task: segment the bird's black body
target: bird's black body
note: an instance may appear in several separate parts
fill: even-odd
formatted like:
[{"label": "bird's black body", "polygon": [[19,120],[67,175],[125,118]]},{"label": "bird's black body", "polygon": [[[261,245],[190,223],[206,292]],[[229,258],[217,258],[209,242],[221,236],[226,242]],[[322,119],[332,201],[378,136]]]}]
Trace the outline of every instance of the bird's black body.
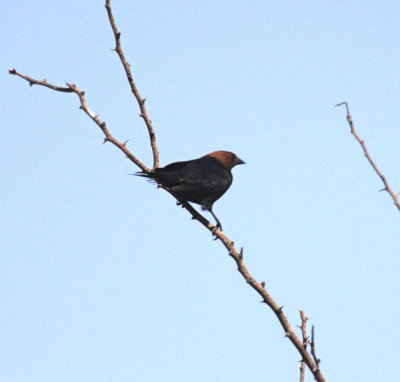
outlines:
[{"label": "bird's black body", "polygon": [[214,202],[220,198],[225,193],[232,183],[232,173],[227,169],[214,157],[207,156],[199,159],[182,162],[178,162],[170,164],[163,168],[156,169],[154,173],[154,179],[164,186],[168,188],[184,200],[193,202],[201,205],[204,209],[209,210]]},{"label": "bird's black body", "polygon": [[168,189],[180,200],[189,201],[201,205],[203,209],[210,211],[217,222],[217,227],[221,228],[221,224],[212,211],[212,207],[215,201],[219,199],[228,189],[232,182],[232,177],[231,170],[235,165],[245,163],[231,152],[221,151],[216,151],[197,159],[186,161],[172,163],[162,168],[156,168],[152,173],[138,173],[137,175],[153,179],[159,184]]}]

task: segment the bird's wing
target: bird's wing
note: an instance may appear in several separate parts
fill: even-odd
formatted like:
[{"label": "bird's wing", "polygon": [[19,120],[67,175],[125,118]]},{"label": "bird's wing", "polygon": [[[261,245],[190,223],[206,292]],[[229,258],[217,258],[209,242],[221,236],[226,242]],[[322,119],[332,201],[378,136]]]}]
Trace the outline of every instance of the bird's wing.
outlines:
[{"label": "bird's wing", "polygon": [[230,174],[225,174],[215,173],[203,175],[192,173],[183,175],[176,184],[170,188],[174,191],[192,196],[190,197],[199,202],[209,197],[217,199],[228,189],[232,181],[232,178]]},{"label": "bird's wing", "polygon": [[180,171],[185,167],[192,161],[182,161],[180,162],[175,162],[168,165],[162,168],[157,168],[156,172],[159,173],[171,172]]},{"label": "bird's wing", "polygon": [[157,169],[155,173],[155,177],[160,183],[176,192],[180,193],[189,200],[202,200],[208,195],[222,195],[230,185],[232,181],[232,177],[230,171],[223,167],[221,163],[214,158],[210,157],[204,157],[199,159],[189,161],[172,163],[162,168]]}]

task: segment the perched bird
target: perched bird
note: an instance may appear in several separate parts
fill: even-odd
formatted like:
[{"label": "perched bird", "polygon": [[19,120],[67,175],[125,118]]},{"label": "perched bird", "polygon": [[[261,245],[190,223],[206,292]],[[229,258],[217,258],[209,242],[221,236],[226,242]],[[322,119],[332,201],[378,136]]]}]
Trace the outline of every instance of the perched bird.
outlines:
[{"label": "perched bird", "polygon": [[224,151],[215,151],[200,158],[192,160],[172,163],[162,168],[157,168],[150,172],[138,172],[136,175],[149,178],[171,191],[179,200],[188,201],[201,205],[202,209],[210,212],[216,221],[216,228],[222,229],[221,223],[214,213],[212,209],[214,202],[220,198],[228,189],[233,181],[231,170],[236,165],[245,163],[232,152]]}]

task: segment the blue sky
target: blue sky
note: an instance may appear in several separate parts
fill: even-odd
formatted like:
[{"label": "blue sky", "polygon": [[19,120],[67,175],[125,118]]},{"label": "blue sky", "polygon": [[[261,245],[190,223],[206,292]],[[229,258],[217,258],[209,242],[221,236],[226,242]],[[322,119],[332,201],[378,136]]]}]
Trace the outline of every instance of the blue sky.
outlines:
[{"label": "blue sky", "polygon": [[[337,102],[348,101],[357,130],[395,192],[400,191],[399,160],[400,8],[395,1],[310,2],[112,1],[112,6],[122,37],[122,44],[157,134],[161,164],[195,158],[218,149],[232,150],[247,163],[233,170],[234,185],[213,208],[228,235],[244,251],[246,264],[255,278],[266,283],[267,289],[283,308],[294,327],[300,323],[298,311],[302,308],[316,328],[317,351],[325,377],[331,381],[399,381],[400,254],[400,214],[387,194],[377,192],[383,187],[348,130],[344,109],[333,107]],[[128,148],[151,167],[151,154],[146,131],[113,48],[114,41],[102,1],[43,1],[39,2],[21,1],[3,5],[2,39],[1,152],[0,309],[0,380],[9,382],[87,381],[285,381],[298,379],[299,356],[283,335],[276,319],[241,278],[225,250],[167,194],[141,179],[127,176],[137,169],[112,145],[102,145],[102,133],[79,108],[78,97],[33,86],[7,73],[11,67],[31,76],[60,85],[70,81],[86,92],[88,106],[105,121],[116,139],[129,140]]]}]

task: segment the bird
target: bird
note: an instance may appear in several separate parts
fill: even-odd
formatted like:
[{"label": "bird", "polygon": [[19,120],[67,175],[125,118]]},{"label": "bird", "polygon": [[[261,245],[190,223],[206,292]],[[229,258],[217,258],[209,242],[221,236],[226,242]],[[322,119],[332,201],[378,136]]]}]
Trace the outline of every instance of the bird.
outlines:
[{"label": "bird", "polygon": [[192,202],[201,205],[201,208],[210,212],[216,221],[216,225],[213,231],[214,234],[217,229],[222,230],[222,226],[219,220],[213,211],[213,205],[228,189],[231,185],[233,179],[231,171],[234,166],[241,164],[245,164],[245,162],[231,152],[221,150],[212,152],[196,159],[185,161],[175,162],[160,168],[156,168],[150,172],[141,171],[134,174],[138,176],[145,177],[170,191],[179,201]]}]

